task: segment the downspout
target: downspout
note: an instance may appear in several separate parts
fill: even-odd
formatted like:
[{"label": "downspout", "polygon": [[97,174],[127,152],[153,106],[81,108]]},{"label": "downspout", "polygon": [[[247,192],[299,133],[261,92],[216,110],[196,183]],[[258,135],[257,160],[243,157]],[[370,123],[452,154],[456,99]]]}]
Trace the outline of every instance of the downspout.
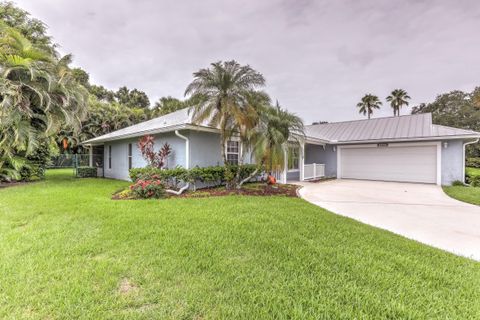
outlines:
[{"label": "downspout", "polygon": [[[180,134],[179,130],[175,130],[175,135],[184,140],[185,140],[185,156],[186,154],[185,163],[185,168],[188,170],[190,167],[190,158],[189,143],[189,139],[185,136],[181,134]],[[181,195],[184,191],[188,189],[191,183],[187,181],[185,185],[177,191],[173,190],[166,190],[167,193],[169,193],[177,195]]]},{"label": "downspout", "polygon": [[477,138],[476,140],[464,143],[463,146],[463,163],[462,167],[463,171],[463,182],[466,183],[465,175],[466,173],[466,154],[466,146],[472,144],[478,143],[480,139],[480,138]]},{"label": "downspout", "polygon": [[185,152],[186,154],[185,167],[187,170],[190,169],[190,160],[189,143],[189,139],[183,135],[181,134],[180,134],[179,130],[175,130],[175,135],[179,137],[184,140],[185,140],[185,148],[186,148]]}]

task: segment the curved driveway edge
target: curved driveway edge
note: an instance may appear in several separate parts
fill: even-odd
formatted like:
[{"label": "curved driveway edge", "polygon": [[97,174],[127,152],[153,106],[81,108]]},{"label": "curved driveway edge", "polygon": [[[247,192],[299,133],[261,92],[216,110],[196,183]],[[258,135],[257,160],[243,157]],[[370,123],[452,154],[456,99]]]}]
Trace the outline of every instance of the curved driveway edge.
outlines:
[{"label": "curved driveway edge", "polygon": [[384,229],[406,237],[453,253],[480,261],[480,207],[458,201],[447,196],[438,185],[353,180],[333,180],[319,183],[305,182],[298,183],[303,186],[298,192],[303,199],[337,214],[352,218],[367,224]]}]

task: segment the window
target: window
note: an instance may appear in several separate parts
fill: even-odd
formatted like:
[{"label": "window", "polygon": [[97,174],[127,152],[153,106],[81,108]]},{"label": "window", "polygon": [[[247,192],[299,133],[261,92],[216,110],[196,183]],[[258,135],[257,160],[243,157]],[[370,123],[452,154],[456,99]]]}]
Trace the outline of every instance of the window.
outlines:
[{"label": "window", "polygon": [[294,171],[299,170],[299,148],[294,146],[289,146],[288,151],[288,170],[290,171]]},{"label": "window", "polygon": [[128,169],[132,169],[132,159],[133,161],[132,154],[132,144],[130,144],[132,143],[128,144]]},{"label": "window", "polygon": [[240,146],[239,145],[239,141],[234,141],[230,140],[228,141],[227,142],[227,152],[226,154],[228,163],[235,165],[238,164],[239,160],[239,150]]},{"label": "window", "polygon": [[111,169],[112,167],[112,147],[113,146],[109,145],[108,150],[108,168]]}]

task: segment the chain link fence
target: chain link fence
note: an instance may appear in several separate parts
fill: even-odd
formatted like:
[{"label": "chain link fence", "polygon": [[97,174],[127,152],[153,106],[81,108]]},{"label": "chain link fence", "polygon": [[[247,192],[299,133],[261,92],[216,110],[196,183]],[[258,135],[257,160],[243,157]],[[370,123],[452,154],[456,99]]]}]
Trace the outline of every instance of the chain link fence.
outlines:
[{"label": "chain link fence", "polygon": [[[77,167],[90,167],[90,154],[61,154],[51,158],[51,163],[47,168],[51,169],[68,168],[72,168],[73,174],[77,176]],[[103,177],[103,154],[97,154],[92,154],[92,161],[91,166],[97,168],[97,176]]]}]

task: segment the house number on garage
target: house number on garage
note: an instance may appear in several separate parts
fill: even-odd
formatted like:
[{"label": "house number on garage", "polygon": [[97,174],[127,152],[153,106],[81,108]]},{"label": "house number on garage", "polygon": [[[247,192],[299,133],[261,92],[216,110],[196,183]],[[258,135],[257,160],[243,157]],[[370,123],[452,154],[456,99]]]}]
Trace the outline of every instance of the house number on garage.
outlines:
[{"label": "house number on garage", "polygon": [[388,143],[379,143],[378,142],[377,147],[388,147]]}]

